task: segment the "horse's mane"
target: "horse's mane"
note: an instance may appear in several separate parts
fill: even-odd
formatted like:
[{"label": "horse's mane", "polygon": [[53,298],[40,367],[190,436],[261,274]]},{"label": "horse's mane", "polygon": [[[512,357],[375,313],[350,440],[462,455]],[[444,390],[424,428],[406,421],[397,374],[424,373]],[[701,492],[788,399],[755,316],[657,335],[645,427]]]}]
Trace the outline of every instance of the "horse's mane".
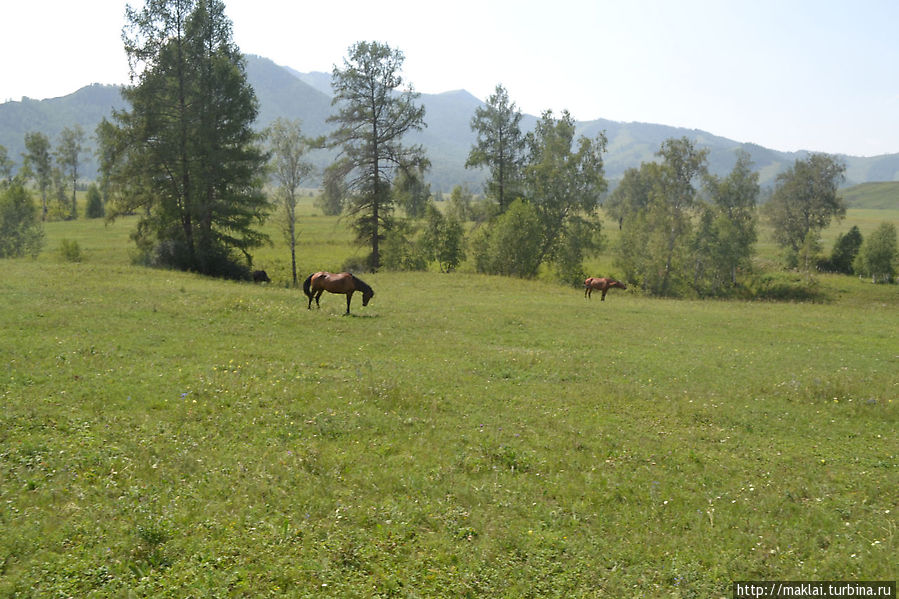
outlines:
[{"label": "horse's mane", "polygon": [[374,295],[373,289],[367,284],[356,276],[351,274],[356,287],[360,291],[364,294]]}]

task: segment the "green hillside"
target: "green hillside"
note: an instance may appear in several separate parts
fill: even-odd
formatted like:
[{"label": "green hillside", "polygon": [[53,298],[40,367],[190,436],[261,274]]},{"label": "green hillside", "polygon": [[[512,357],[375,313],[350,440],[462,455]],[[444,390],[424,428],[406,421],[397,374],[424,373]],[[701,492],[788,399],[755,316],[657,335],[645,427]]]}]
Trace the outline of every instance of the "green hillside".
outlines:
[{"label": "green hillside", "polygon": [[[354,300],[352,317],[343,317],[343,298],[326,294],[320,310],[308,310],[301,291],[284,287],[286,251],[272,223],[274,245],[257,259],[273,273],[273,285],[225,282],[184,273],[135,267],[128,262],[132,221],[47,223],[48,250],[37,259],[4,260],[0,284],[0,402],[0,597],[725,597],[735,580],[893,580],[896,576],[899,470],[899,378],[894,331],[899,327],[899,297],[894,286],[868,284],[853,277],[819,277],[830,301],[815,304],[652,300],[628,290],[587,302],[580,289],[464,273],[379,273],[363,277],[377,292],[367,309]],[[304,273],[338,264],[354,251],[345,222],[316,215],[304,204],[298,253]],[[79,242],[84,262],[62,262],[56,252],[63,238]]]},{"label": "green hillside", "polygon": [[[738,142],[699,130],[636,122],[628,123],[600,119],[577,123],[578,133],[592,137],[604,130],[609,140],[608,153],[604,156],[607,176],[613,187],[627,169],[656,159],[655,155],[664,139],[686,137],[709,151],[708,167],[715,174],[724,176],[734,167],[737,150],[749,151],[763,186],[772,186],[777,175],[800,158],[807,157],[807,152],[779,152],[751,143]],[[123,108],[118,87],[93,85],[66,96],[44,101],[28,100],[0,104],[0,144],[6,147],[12,159],[18,163],[24,148],[24,134],[30,131],[43,131],[55,145],[62,127],[80,124],[88,135],[82,171],[88,179],[96,172],[96,163],[91,148],[96,124],[114,108]],[[471,117],[482,101],[462,89],[438,94],[422,94],[421,103],[425,107],[427,128],[410,136],[409,141],[425,146],[432,163],[428,177],[434,191],[448,191],[457,184],[464,184],[474,191],[479,192],[486,173],[480,169],[465,169],[464,164],[476,137],[470,128]],[[320,136],[331,128],[326,120],[331,110],[326,73],[303,74],[259,56],[248,55],[247,74],[260,102],[260,111],[256,126],[261,129],[279,117],[301,120],[305,133]],[[871,157],[840,156],[847,164],[846,177],[849,185],[865,182],[899,180],[899,154]],[[321,170],[333,157],[333,153],[317,152],[310,156]],[[523,115],[522,130],[531,130],[537,121],[533,115]]]},{"label": "green hillside", "polygon": [[874,182],[857,185],[840,191],[848,206],[861,209],[889,209],[894,210],[899,209],[899,182]]}]

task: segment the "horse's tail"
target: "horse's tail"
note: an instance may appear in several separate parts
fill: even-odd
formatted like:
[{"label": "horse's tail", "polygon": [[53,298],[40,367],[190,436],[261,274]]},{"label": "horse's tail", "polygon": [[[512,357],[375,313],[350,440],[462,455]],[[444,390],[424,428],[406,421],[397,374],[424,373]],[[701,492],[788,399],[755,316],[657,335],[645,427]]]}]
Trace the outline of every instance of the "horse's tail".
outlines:
[{"label": "horse's tail", "polygon": [[306,296],[311,300],[313,295],[311,291],[311,281],[314,273],[306,278],[303,284],[303,290]]}]

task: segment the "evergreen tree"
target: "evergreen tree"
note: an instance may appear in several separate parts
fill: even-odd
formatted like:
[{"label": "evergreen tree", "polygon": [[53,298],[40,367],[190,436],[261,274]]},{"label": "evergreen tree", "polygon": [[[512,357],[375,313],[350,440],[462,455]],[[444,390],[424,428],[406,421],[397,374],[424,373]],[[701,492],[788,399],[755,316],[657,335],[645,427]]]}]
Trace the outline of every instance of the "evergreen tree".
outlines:
[{"label": "evergreen tree", "polygon": [[853,226],[846,234],[839,234],[834,244],[830,259],[821,263],[821,265],[824,270],[846,274],[853,274],[853,264],[863,243],[863,238],[861,233],[857,226]]},{"label": "evergreen tree", "polygon": [[116,154],[119,150],[117,143],[118,129],[104,116],[95,128],[94,137],[96,144],[95,154],[98,164],[98,185],[105,213],[105,207],[110,201],[115,189],[111,177],[116,159]]},{"label": "evergreen tree", "polygon": [[465,165],[465,168],[486,167],[491,171],[486,186],[486,194],[498,203],[500,212],[504,212],[508,206],[521,192],[521,176],[526,148],[525,138],[520,129],[521,114],[514,102],[510,102],[508,93],[502,85],[497,85],[494,94],[489,97],[485,106],[477,108],[471,122],[471,128],[477,135],[476,144],[472,147]]},{"label": "evergreen tree", "polygon": [[334,97],[332,102],[339,110],[327,120],[338,124],[330,138],[330,146],[341,150],[338,159],[328,170],[327,181],[342,181],[348,198],[349,208],[359,240],[370,244],[369,268],[375,270],[381,266],[380,244],[386,231],[391,228],[394,203],[391,191],[391,182],[399,171],[422,171],[430,166],[421,145],[405,146],[401,142],[404,135],[424,128],[424,108],[415,104],[419,96],[411,87],[401,90],[403,79],[400,73],[404,59],[403,53],[379,42],[358,42],[351,47],[342,68],[334,67],[332,78]]},{"label": "evergreen tree", "polygon": [[349,191],[339,164],[333,164],[325,169],[323,180],[323,193],[315,200],[315,206],[319,208],[325,216],[338,216],[343,210],[344,206],[349,200]]},{"label": "evergreen tree", "polygon": [[101,193],[98,186],[95,183],[91,183],[87,191],[87,202],[85,216],[88,218],[101,218],[105,216],[105,211]]},{"label": "evergreen tree", "polygon": [[430,185],[424,182],[424,172],[400,169],[393,181],[393,194],[395,203],[404,211],[408,218],[419,219],[424,216],[431,196]]},{"label": "evergreen tree", "polygon": [[[244,58],[232,41],[232,27],[220,0],[149,0],[140,12],[129,6],[123,36],[134,83],[122,92],[131,109],[113,114],[118,128],[112,136],[117,150],[110,177],[125,191],[117,198],[114,215],[138,211],[143,214],[134,237],[149,262],[214,275],[241,278],[248,276],[249,251],[268,239],[254,227],[264,222],[267,207],[261,175],[266,160],[251,126],[257,115],[258,103],[246,76]],[[241,261],[235,251],[244,254]]]}]

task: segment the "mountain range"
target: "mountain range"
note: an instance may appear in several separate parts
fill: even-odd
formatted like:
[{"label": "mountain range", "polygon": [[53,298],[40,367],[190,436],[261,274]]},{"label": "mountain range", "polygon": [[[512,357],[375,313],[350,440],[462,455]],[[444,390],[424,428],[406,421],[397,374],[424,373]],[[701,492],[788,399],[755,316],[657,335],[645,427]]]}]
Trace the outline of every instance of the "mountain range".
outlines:
[{"label": "mountain range", "polygon": [[[609,141],[605,161],[606,175],[613,186],[627,169],[655,159],[655,155],[664,139],[688,137],[699,147],[709,148],[709,171],[725,176],[734,166],[737,151],[744,150],[750,154],[763,186],[772,186],[777,175],[809,152],[783,152],[732,140],[699,130],[636,122],[626,123],[600,119],[576,123],[578,135],[594,136],[604,131]],[[465,169],[464,165],[475,138],[469,124],[476,108],[485,104],[467,91],[458,90],[437,94],[421,94],[420,101],[425,107],[426,129],[407,136],[408,143],[420,143],[425,147],[432,164],[428,179],[434,191],[448,191],[457,184],[467,185],[473,192],[480,192],[485,176],[484,170]],[[20,164],[26,132],[40,131],[48,135],[54,145],[62,128],[81,125],[87,135],[88,150],[93,147],[93,133],[97,124],[114,109],[126,108],[118,86],[92,84],[64,97],[42,100],[24,99],[0,104],[0,143],[16,163]],[[325,121],[331,113],[330,73],[301,73],[262,57],[247,55],[247,76],[261,104],[256,125],[260,130],[279,117],[301,120],[304,133],[310,136],[325,135],[331,126]],[[899,181],[899,153],[872,157],[839,156],[846,164],[846,186],[875,181]],[[92,152],[84,152],[82,171],[88,179],[97,171]],[[332,158],[325,151],[311,158],[322,169]],[[523,114],[522,129],[531,130],[537,121],[537,116]]]}]

